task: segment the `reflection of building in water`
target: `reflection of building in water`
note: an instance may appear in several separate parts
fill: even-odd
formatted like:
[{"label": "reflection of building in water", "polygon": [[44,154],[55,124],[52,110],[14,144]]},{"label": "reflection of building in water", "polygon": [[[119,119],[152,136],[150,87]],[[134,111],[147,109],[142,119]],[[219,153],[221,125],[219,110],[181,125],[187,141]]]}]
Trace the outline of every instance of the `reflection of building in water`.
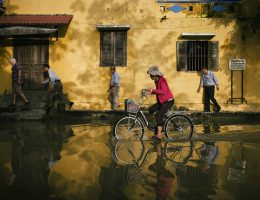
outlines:
[{"label": "reflection of building in water", "polygon": [[177,182],[178,188],[176,192],[176,197],[179,199],[185,199],[189,198],[196,199],[200,198],[201,199],[212,199],[208,196],[217,194],[216,192],[218,173],[217,166],[214,164],[219,154],[219,150],[218,146],[216,146],[214,142],[205,142],[197,151],[199,158],[198,162],[199,166],[195,167],[193,166],[181,165],[176,168]]},{"label": "reflection of building in water", "polygon": [[99,197],[100,200],[114,199],[118,199],[123,200],[128,199],[125,194],[125,191],[124,191],[128,184],[127,179],[127,173],[128,167],[126,166],[122,166],[118,165],[113,159],[109,167],[101,167],[101,169],[99,177],[99,184],[101,188],[101,193]]},{"label": "reflection of building in water", "polygon": [[15,133],[12,140],[11,163],[12,174],[10,174],[8,182],[11,193],[5,195],[12,195],[11,199],[24,199],[29,200],[42,199],[46,199],[51,193],[48,181],[49,171],[50,173],[50,168],[56,161],[60,159],[60,152],[64,141],[72,132],[66,132],[64,124],[63,126],[38,123],[29,123],[22,127],[18,126],[13,128],[10,132],[14,131]]},{"label": "reflection of building in water", "polygon": [[215,195],[216,193],[217,177],[217,171],[216,166],[212,166],[208,169],[204,169],[200,167],[194,167],[182,165],[183,166],[178,166],[176,170],[178,188],[176,192],[176,197],[179,199],[186,199],[190,197],[192,197],[192,199],[210,199],[208,195]]},{"label": "reflection of building in water", "polygon": [[13,172],[15,177],[13,186],[15,191],[14,193],[16,197],[21,196],[27,197],[32,195],[33,196],[37,195],[44,196],[48,196],[49,192],[48,179],[49,169],[48,162],[50,154],[49,153],[49,147],[48,142],[44,136],[45,135],[34,133],[36,134],[29,134],[18,139],[14,141],[12,156],[12,162]]}]

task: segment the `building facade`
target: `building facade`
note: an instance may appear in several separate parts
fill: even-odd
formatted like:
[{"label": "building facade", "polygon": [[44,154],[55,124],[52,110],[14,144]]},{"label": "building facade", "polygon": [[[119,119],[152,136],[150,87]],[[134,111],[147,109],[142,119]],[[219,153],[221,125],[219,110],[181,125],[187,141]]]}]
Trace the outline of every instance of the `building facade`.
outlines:
[{"label": "building facade", "polygon": [[[5,11],[0,18],[0,35],[1,39],[0,54],[0,92],[2,96],[11,90],[11,69],[8,63],[9,58],[16,57],[19,63],[25,67],[26,79],[25,90],[41,90],[39,84],[44,77],[40,67],[44,63],[49,63],[61,78],[64,85],[64,91],[75,104],[74,109],[110,109],[107,90],[110,82],[109,66],[116,66],[121,78],[120,101],[122,105],[126,98],[139,98],[140,89],[155,87],[146,72],[150,65],[158,65],[168,81],[174,94],[177,106],[184,106],[190,109],[203,110],[202,95],[196,92],[199,85],[201,67],[206,66],[217,74],[221,89],[215,94],[224,110],[260,110],[260,93],[258,89],[260,82],[260,60],[258,56],[260,48],[259,27],[259,20],[260,2],[247,0],[232,0],[228,1],[208,0],[145,0],[114,0],[110,1],[96,0],[55,0],[36,1],[26,0],[4,0],[3,5]],[[233,104],[227,102],[231,97],[231,72],[229,68],[229,59],[246,59],[246,68],[243,73],[243,81],[241,77],[241,71],[233,71],[233,97],[240,97],[243,82],[243,96],[248,103],[234,100]],[[155,97],[150,97],[145,102],[149,104],[155,101]]]}]

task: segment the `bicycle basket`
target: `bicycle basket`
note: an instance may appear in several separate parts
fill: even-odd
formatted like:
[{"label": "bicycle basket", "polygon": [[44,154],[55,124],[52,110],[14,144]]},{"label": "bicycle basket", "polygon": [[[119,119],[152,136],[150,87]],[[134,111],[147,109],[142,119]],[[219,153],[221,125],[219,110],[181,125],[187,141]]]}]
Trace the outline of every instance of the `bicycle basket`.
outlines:
[{"label": "bicycle basket", "polygon": [[125,99],[125,111],[131,113],[137,113],[140,108],[140,104],[139,106],[136,101],[132,99]]}]

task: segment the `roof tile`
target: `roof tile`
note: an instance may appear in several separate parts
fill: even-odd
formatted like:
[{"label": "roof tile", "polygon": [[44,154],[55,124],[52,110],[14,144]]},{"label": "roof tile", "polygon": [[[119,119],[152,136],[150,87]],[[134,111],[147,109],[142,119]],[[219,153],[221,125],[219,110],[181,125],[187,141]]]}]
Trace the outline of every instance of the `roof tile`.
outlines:
[{"label": "roof tile", "polygon": [[65,25],[69,24],[72,19],[73,15],[2,15],[4,16],[0,16],[0,26],[8,26],[27,25]]}]

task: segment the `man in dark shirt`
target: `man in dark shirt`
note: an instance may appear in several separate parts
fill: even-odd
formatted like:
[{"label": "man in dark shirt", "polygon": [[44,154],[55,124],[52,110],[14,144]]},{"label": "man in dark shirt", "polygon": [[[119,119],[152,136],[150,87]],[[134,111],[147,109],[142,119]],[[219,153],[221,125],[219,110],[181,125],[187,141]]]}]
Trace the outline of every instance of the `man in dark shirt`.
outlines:
[{"label": "man in dark shirt", "polygon": [[24,80],[23,80],[24,78],[22,72],[22,66],[18,65],[15,58],[11,58],[13,59],[10,59],[10,63],[12,66],[12,85],[13,101],[11,105],[11,106],[15,106],[16,104],[16,95],[20,95],[25,103],[25,105],[30,105],[30,104],[22,91],[21,86]]}]

